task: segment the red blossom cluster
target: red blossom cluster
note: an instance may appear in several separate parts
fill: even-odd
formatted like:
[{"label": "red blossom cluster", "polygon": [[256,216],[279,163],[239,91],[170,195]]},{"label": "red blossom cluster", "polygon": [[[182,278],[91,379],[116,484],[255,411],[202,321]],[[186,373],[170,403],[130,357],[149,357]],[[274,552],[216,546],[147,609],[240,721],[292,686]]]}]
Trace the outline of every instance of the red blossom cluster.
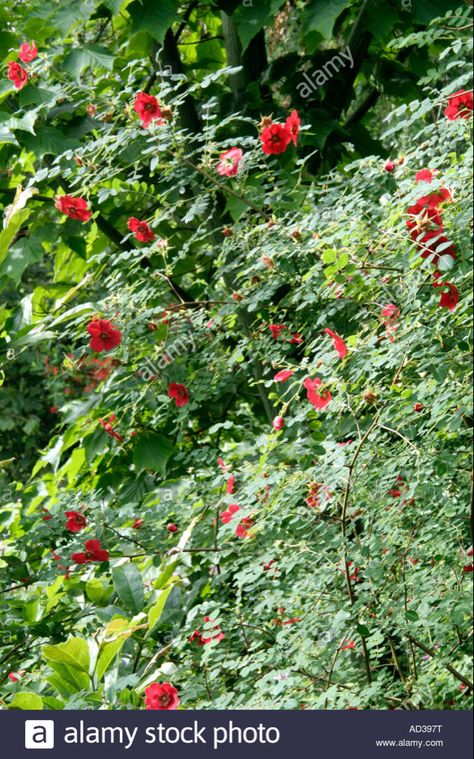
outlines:
[{"label": "red blossom cluster", "polygon": [[139,92],[135,98],[133,107],[139,118],[143,128],[148,128],[155,120],[160,125],[164,123],[163,114],[159,102],[156,97],[145,92]]},{"label": "red blossom cluster", "polygon": [[112,350],[120,344],[122,340],[122,333],[108,320],[98,318],[94,318],[87,326],[87,330],[90,336],[89,347],[96,352],[108,351]]},{"label": "red blossom cluster", "polygon": [[95,562],[103,562],[108,561],[109,557],[108,551],[102,548],[101,547],[101,542],[96,539],[93,539],[85,541],[85,551],[71,554],[71,559],[78,564],[83,564]]},{"label": "red blossom cluster", "polygon": [[307,398],[316,410],[322,410],[332,401],[332,395],[328,389],[321,389],[323,386],[323,382],[318,376],[314,379],[307,377],[303,383],[304,386],[307,391]]},{"label": "red blossom cluster", "polygon": [[286,151],[291,142],[296,146],[301,122],[297,111],[293,110],[290,115],[286,120],[284,124],[274,122],[270,119],[263,119],[263,128],[260,135],[261,144],[263,152],[267,155],[280,154]]},{"label": "red blossom cluster", "polygon": [[116,414],[112,414],[106,419],[99,418],[99,422],[107,434],[121,444],[124,443],[124,438],[117,432],[115,430],[113,425],[117,420]]},{"label": "red blossom cluster", "polygon": [[223,524],[226,524],[232,521],[234,514],[240,511],[240,507],[236,504],[230,504],[227,509],[220,513],[220,518]]},{"label": "red blossom cluster", "polygon": [[460,118],[467,119],[471,117],[473,110],[473,94],[472,90],[468,91],[461,90],[448,97],[448,105],[444,112],[446,117],[450,120],[456,120]]},{"label": "red blossom cluster", "polygon": [[398,320],[400,316],[400,309],[395,304],[389,303],[382,308],[381,313],[381,319],[385,326],[386,336],[390,342],[394,342],[397,330],[399,325]]},{"label": "red blossom cluster", "polygon": [[151,228],[147,222],[141,221],[134,217],[129,217],[127,224],[128,228],[134,235],[137,240],[141,242],[147,243],[155,241],[155,236]]},{"label": "red blossom cluster", "polygon": [[73,533],[77,533],[86,527],[87,523],[87,519],[84,515],[77,511],[66,511],[65,514],[67,518],[66,525],[66,529]]},{"label": "red blossom cluster", "polygon": [[[17,61],[9,61],[7,68],[7,77],[13,84],[15,88],[19,90],[23,88],[28,81],[28,73]],[[30,43],[25,42],[20,45],[18,56],[23,63],[30,63],[38,56],[38,50],[34,42]]]},{"label": "red blossom cluster", "polygon": [[[215,642],[216,644],[225,638],[224,632],[223,633],[219,624],[218,624],[201,633],[199,629],[195,629],[192,634],[188,639],[191,643],[196,642],[200,646],[201,646]],[[209,623],[213,621],[208,615],[203,618],[204,623]]]}]

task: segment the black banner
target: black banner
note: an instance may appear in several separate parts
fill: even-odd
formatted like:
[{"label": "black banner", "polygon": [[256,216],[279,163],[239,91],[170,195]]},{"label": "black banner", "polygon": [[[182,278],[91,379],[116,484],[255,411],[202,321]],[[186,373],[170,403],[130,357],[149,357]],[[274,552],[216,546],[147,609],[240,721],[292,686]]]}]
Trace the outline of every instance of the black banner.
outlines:
[{"label": "black banner", "polygon": [[297,711],[293,712],[251,711],[200,712],[186,711],[128,711],[0,712],[0,759],[18,759],[32,756],[31,751],[46,750],[46,756],[61,759],[110,759],[118,757],[172,757],[176,759],[206,759],[210,757],[230,759],[290,759],[297,753],[307,759],[381,759],[394,756],[406,757],[427,756],[448,759],[469,755],[473,745],[471,712],[441,711],[403,711],[377,712],[349,710],[342,712]]}]

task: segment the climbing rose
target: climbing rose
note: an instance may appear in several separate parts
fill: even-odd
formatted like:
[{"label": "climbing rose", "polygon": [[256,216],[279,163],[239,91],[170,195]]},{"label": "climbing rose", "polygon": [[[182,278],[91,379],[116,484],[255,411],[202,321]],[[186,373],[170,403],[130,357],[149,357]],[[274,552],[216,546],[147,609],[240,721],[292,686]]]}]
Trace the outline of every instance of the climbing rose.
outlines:
[{"label": "climbing rose", "polygon": [[66,511],[65,514],[67,518],[66,525],[66,529],[74,533],[78,532],[83,529],[84,529],[87,524],[87,518],[80,513],[76,511]]},{"label": "climbing rose", "polygon": [[170,383],[168,389],[168,398],[175,399],[176,407],[182,407],[186,405],[189,401],[189,395],[187,389],[183,384],[175,383]]},{"label": "climbing rose", "polygon": [[140,92],[136,97],[134,103],[134,110],[137,112],[138,116],[142,123],[142,128],[148,128],[153,121],[157,120],[161,123],[163,123],[162,116],[162,112],[157,98],[144,92]]},{"label": "climbing rose", "polygon": [[301,123],[301,119],[300,119],[297,111],[293,110],[288,118],[286,119],[285,126],[290,132],[290,138],[293,142],[296,147],[297,144],[297,140]]},{"label": "climbing rose", "polygon": [[271,324],[270,326],[269,324],[269,329],[274,339],[278,339],[282,331],[286,330],[287,328],[286,326],[282,325]]},{"label": "climbing rose", "polygon": [[393,160],[387,160],[384,166],[384,170],[388,172],[393,172],[395,169],[396,164],[395,163]]},{"label": "climbing rose", "polygon": [[231,475],[228,480],[227,482],[226,489],[227,494],[233,494],[234,492],[235,480],[235,476]]},{"label": "climbing rose", "polygon": [[448,308],[452,313],[454,311],[459,301],[459,294],[458,290],[454,284],[447,282],[434,282],[432,286],[438,288],[442,287],[446,287],[450,289],[446,292],[447,291],[442,292],[440,300],[438,304],[441,308],[442,307]]},{"label": "climbing rose", "polygon": [[55,200],[55,205],[58,210],[73,219],[84,223],[90,219],[92,214],[85,199],[81,197],[76,198],[69,195],[63,195],[61,196],[57,196]]},{"label": "climbing rose", "polygon": [[29,63],[35,59],[38,54],[38,50],[34,42],[32,42],[31,45],[28,43],[21,43],[18,56],[23,63]]},{"label": "climbing rose", "polygon": [[11,80],[13,84],[16,89],[22,89],[28,81],[28,74],[22,66],[16,62],[13,61],[8,63],[7,78]]},{"label": "climbing rose", "polygon": [[178,528],[176,524],[172,523],[168,523],[168,524],[166,528],[168,532],[173,533],[177,532],[178,530]]},{"label": "climbing rose", "polygon": [[222,153],[216,168],[219,175],[231,177],[237,175],[239,168],[239,164],[243,157],[243,151],[240,149],[235,147]]},{"label": "climbing rose", "polygon": [[95,562],[101,562],[108,561],[109,555],[107,550],[101,548],[100,540],[95,539],[85,541],[85,552],[81,552],[72,554],[71,558],[75,563],[80,564]]},{"label": "climbing rose", "polygon": [[145,689],[145,706],[147,710],[176,710],[179,704],[178,691],[170,683],[166,682],[164,683],[153,683]]},{"label": "climbing rose", "polygon": [[418,182],[423,181],[427,183],[431,183],[435,174],[439,172],[437,170],[423,169],[416,173],[415,179],[417,183]]},{"label": "climbing rose", "polygon": [[148,223],[144,221],[141,221],[134,217],[129,217],[127,224],[128,228],[134,235],[137,240],[141,242],[151,242],[155,240],[155,236]]},{"label": "climbing rose", "polygon": [[236,504],[230,504],[227,510],[221,512],[220,517],[223,524],[229,523],[232,519],[234,514],[238,512],[241,508]]},{"label": "climbing rose", "polygon": [[313,380],[309,377],[305,379],[303,384],[307,391],[307,398],[314,407],[316,409],[320,410],[325,408],[329,404],[332,399],[332,396],[329,390],[325,390],[322,395],[318,391],[319,387],[323,384],[321,378],[316,378]]},{"label": "climbing rose", "polygon": [[473,109],[473,93],[461,90],[455,93],[448,98],[448,105],[444,112],[446,117],[450,120],[456,120],[460,118],[466,119],[471,117]]},{"label": "climbing rose", "polygon": [[277,431],[283,429],[284,425],[284,418],[281,416],[276,416],[272,423],[273,428]]},{"label": "climbing rose", "polygon": [[325,327],[324,332],[333,338],[333,342],[334,348],[338,354],[338,355],[342,360],[347,354],[347,347],[344,342],[342,338],[330,329]]},{"label": "climbing rose", "polygon": [[268,155],[276,154],[280,154],[286,151],[290,142],[293,140],[292,134],[288,126],[277,123],[275,123],[264,128],[260,136],[263,152]]},{"label": "climbing rose", "polygon": [[284,382],[288,380],[295,373],[291,370],[283,370],[279,372],[274,376],[274,381],[279,382]]},{"label": "climbing rose", "polygon": [[94,319],[87,325],[87,330],[91,336],[89,343],[90,348],[95,352],[108,351],[113,349],[121,343],[122,338],[122,334],[119,330],[115,328],[109,320],[101,319]]},{"label": "climbing rose", "polygon": [[413,410],[416,412],[421,412],[423,409],[423,404],[422,404],[418,402],[413,405]]},{"label": "climbing rose", "polygon": [[298,345],[302,343],[303,339],[300,333],[296,332],[292,334],[292,339],[291,337],[288,341],[289,343]]},{"label": "climbing rose", "polygon": [[248,517],[241,520],[236,528],[235,533],[236,537],[246,538],[248,535],[248,531],[251,527],[255,521],[250,517]]}]

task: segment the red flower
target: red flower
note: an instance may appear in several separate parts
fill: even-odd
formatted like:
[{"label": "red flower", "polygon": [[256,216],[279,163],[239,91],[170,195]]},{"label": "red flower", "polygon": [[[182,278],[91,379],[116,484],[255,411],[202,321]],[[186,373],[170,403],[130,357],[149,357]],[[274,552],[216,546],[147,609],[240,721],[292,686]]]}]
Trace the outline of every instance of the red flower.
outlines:
[{"label": "red flower", "polygon": [[187,389],[183,384],[175,383],[170,383],[168,389],[168,397],[172,399],[174,398],[177,407],[184,407],[189,401],[189,395]]},{"label": "red flower", "polygon": [[455,285],[451,283],[447,282],[434,282],[432,286],[438,288],[442,287],[446,287],[450,289],[442,293],[438,306],[443,307],[447,308],[452,312],[454,311],[459,301],[459,292]]},{"label": "red flower", "polygon": [[128,229],[133,232],[136,239],[141,242],[151,242],[155,240],[155,236],[148,223],[144,221],[140,221],[134,217],[130,217],[127,223]]},{"label": "red flower", "polygon": [[116,418],[115,415],[110,415],[107,420],[100,418],[99,422],[109,436],[115,439],[120,443],[125,442],[121,435],[114,430],[112,422],[114,422]]},{"label": "red flower", "polygon": [[217,460],[218,465],[222,472],[227,472],[228,468],[229,468],[225,463],[222,458],[219,457]]},{"label": "red flower", "polygon": [[275,123],[265,127],[261,133],[260,137],[263,152],[268,155],[276,154],[280,154],[286,151],[289,144],[294,138],[288,126],[277,123]]},{"label": "red flower", "polygon": [[281,416],[276,416],[272,423],[273,428],[277,431],[283,429],[284,425],[284,418]]},{"label": "red flower", "polygon": [[390,303],[383,307],[381,314],[385,321],[390,323],[398,319],[400,315],[400,309],[395,305]]},{"label": "red flower", "polygon": [[229,523],[232,519],[234,514],[238,512],[241,508],[236,504],[230,504],[227,510],[220,513],[220,518],[223,524]]},{"label": "red flower", "polygon": [[63,195],[61,196],[57,196],[55,200],[55,205],[58,210],[74,220],[85,222],[89,220],[92,214],[85,199],[80,197],[76,198],[69,195]]},{"label": "red flower", "polygon": [[101,548],[100,540],[93,539],[91,540],[85,541],[85,547],[86,551],[72,554],[71,559],[78,564],[84,564],[94,562],[101,562],[108,561],[109,555],[107,550]]},{"label": "red flower", "polygon": [[248,530],[253,526],[254,522],[253,518],[248,517],[241,520],[236,528],[235,533],[236,537],[246,538],[248,535]]},{"label": "red flower", "polygon": [[56,406],[51,406],[49,410],[51,414],[56,414],[58,410]]},{"label": "red flower", "polygon": [[65,513],[67,518],[66,525],[66,529],[74,533],[78,532],[83,529],[84,529],[87,524],[87,518],[80,513],[76,511],[67,511]]},{"label": "red flower", "polygon": [[295,373],[291,370],[282,370],[275,375],[273,379],[277,382],[284,382],[288,380]]},{"label": "red flower", "polygon": [[456,120],[460,118],[466,119],[471,117],[473,109],[473,95],[472,91],[467,92],[462,90],[455,93],[448,98],[448,105],[444,112],[446,117],[450,120]]},{"label": "red flower", "polygon": [[395,169],[396,165],[394,161],[392,160],[387,160],[384,166],[384,170],[388,172],[393,172]]},{"label": "red flower", "polygon": [[[221,629],[219,624],[211,628],[212,629],[208,631],[204,631],[201,636],[201,641],[200,641],[202,645],[208,644],[214,641],[219,642],[225,638],[224,634]],[[210,617],[206,616],[204,618],[204,622],[208,623],[212,621]],[[204,637],[215,631],[218,631],[217,634],[211,635],[208,637]]]},{"label": "red flower", "polygon": [[347,347],[342,338],[330,329],[325,327],[324,332],[333,338],[333,342],[334,348],[338,354],[338,355],[342,360],[346,356],[348,351]]},{"label": "red flower", "polygon": [[290,138],[293,142],[296,147],[297,144],[297,140],[301,123],[301,119],[300,119],[297,111],[293,110],[290,115],[286,120],[285,125],[290,133]]},{"label": "red flower", "polygon": [[136,518],[133,523],[132,526],[133,529],[139,529],[142,525],[144,523],[144,519],[140,518]]},{"label": "red flower", "polygon": [[122,334],[119,330],[115,328],[109,320],[99,319],[94,319],[87,325],[87,330],[91,337],[89,343],[90,348],[95,352],[108,351],[112,350],[120,344],[122,340]]},{"label": "red flower", "polygon": [[300,333],[297,332],[293,333],[293,334],[292,338],[288,340],[289,343],[298,345],[302,343],[303,342],[303,338],[301,337]]},{"label": "red flower", "polygon": [[176,710],[179,704],[178,692],[176,688],[166,681],[165,683],[153,683],[145,689],[145,706],[147,710]]},{"label": "red flower", "polygon": [[173,523],[169,523],[166,528],[168,532],[173,533],[174,533],[178,531],[178,529],[177,525]]},{"label": "red flower", "polygon": [[422,169],[416,173],[415,178],[416,182],[423,181],[427,183],[431,183],[434,177],[438,172],[438,170]]},{"label": "red flower", "polygon": [[240,149],[235,147],[220,154],[219,164],[218,162],[216,169],[219,175],[231,177],[237,175],[239,168],[239,164],[243,157],[243,151]]},{"label": "red flower", "polygon": [[354,650],[355,648],[355,641],[351,640],[353,641],[344,641],[344,645],[342,645],[339,649],[340,651],[349,650]]},{"label": "red flower", "polygon": [[303,384],[307,391],[307,398],[314,407],[316,409],[320,410],[325,408],[330,402],[332,400],[332,396],[329,390],[324,390],[323,395],[318,392],[319,387],[323,384],[321,378],[316,378],[313,380],[309,377],[305,379]]},{"label": "red flower", "polygon": [[420,412],[422,411],[424,407],[424,405],[418,402],[413,405],[413,410],[416,412]]},{"label": "red flower", "polygon": [[9,672],[8,675],[8,679],[12,682],[19,682],[23,673],[23,671],[18,671],[20,672]]},{"label": "red flower", "polygon": [[271,324],[270,323],[269,328],[269,329],[274,339],[278,339],[282,331],[287,330],[287,327],[283,325]]},{"label": "red flower", "polygon": [[13,61],[8,63],[7,77],[13,84],[16,89],[22,89],[28,81],[28,74],[22,66],[16,62]]},{"label": "red flower", "polygon": [[[436,266],[440,256],[448,255],[456,260],[456,250],[454,244],[438,230],[430,230],[430,231],[418,234],[411,234],[414,240],[421,251],[421,256],[424,260],[432,255],[431,263]],[[441,250],[439,248],[443,246]]]},{"label": "red flower", "polygon": [[227,482],[226,489],[227,494],[233,494],[234,490],[235,480],[235,476],[233,475],[232,474]]},{"label": "red flower", "polygon": [[134,103],[134,110],[137,112],[138,116],[142,123],[142,128],[148,128],[152,122],[156,120],[163,124],[162,112],[157,98],[144,92],[140,92],[136,97]]},{"label": "red flower", "polygon": [[29,63],[35,59],[38,54],[38,50],[34,42],[32,42],[31,45],[28,43],[21,43],[18,56],[23,63]]}]

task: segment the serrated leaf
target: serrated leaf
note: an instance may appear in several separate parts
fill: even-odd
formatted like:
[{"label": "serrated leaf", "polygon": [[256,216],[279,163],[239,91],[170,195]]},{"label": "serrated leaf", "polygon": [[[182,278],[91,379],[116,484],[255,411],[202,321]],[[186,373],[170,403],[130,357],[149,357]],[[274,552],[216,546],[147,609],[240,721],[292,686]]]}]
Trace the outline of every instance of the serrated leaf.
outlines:
[{"label": "serrated leaf", "polygon": [[133,459],[135,467],[138,473],[144,470],[149,469],[161,473],[164,477],[166,473],[167,462],[175,450],[174,446],[165,438],[157,433],[151,432],[147,432],[139,437],[136,441],[133,453]]},{"label": "serrated leaf", "polygon": [[161,44],[163,41],[167,30],[175,20],[179,19],[178,10],[178,4],[173,0],[139,0],[135,0],[127,9],[132,19],[132,33],[141,32],[147,32]]}]

